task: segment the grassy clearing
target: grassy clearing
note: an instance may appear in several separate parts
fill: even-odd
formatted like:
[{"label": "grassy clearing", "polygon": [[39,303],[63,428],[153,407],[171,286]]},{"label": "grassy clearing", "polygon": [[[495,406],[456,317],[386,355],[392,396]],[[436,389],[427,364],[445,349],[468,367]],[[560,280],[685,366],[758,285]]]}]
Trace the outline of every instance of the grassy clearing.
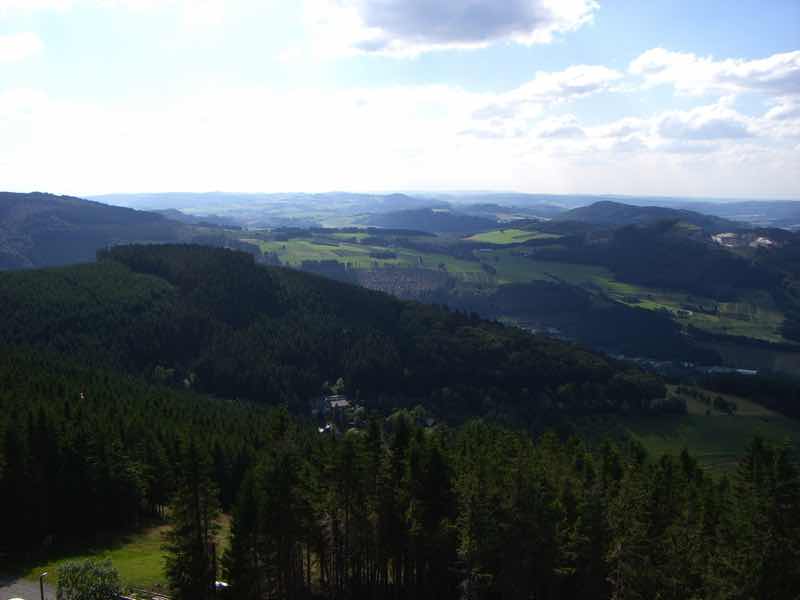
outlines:
[{"label": "grassy clearing", "polygon": [[[38,579],[39,574],[44,571],[48,572],[48,582],[55,586],[57,582],[59,566],[69,561],[92,559],[99,560],[110,559],[114,566],[119,572],[123,585],[128,588],[141,588],[156,591],[166,590],[166,578],[164,572],[163,534],[168,528],[164,525],[152,525],[130,533],[101,535],[91,544],[74,544],[55,550],[44,559],[25,566],[23,572],[25,577],[32,580]],[[219,539],[219,557],[227,549],[230,535],[230,518],[223,515]]]},{"label": "grassy clearing", "polygon": [[612,274],[605,268],[580,264],[533,260],[509,249],[505,249],[481,254],[483,260],[497,270],[497,284],[514,283],[522,283],[540,280],[547,281],[561,280],[574,285],[588,285],[612,278]]},{"label": "grassy clearing", "polygon": [[771,296],[766,292],[752,292],[743,294],[734,302],[719,302],[713,299],[685,293],[640,286],[615,280],[613,276],[608,278],[597,278],[592,282],[611,298],[630,306],[652,310],[666,310],[673,314],[681,324],[693,326],[711,333],[747,337],[777,343],[785,342],[780,330],[784,320],[783,314],[777,309]]},{"label": "grassy clearing", "polygon": [[753,437],[757,435],[770,440],[780,442],[787,440],[800,448],[800,422],[783,416],[745,399],[725,396],[728,400],[734,400],[739,408],[734,416],[725,415],[695,400],[687,399],[688,415],[625,416],[617,417],[598,416],[583,418],[578,424],[579,430],[594,439],[600,439],[606,436],[614,438],[629,436],[641,442],[654,457],[666,453],[676,455],[686,448],[699,460],[701,465],[716,473],[725,473],[733,470]]},{"label": "grassy clearing", "polygon": [[504,245],[520,243],[531,240],[540,239],[558,239],[562,237],[561,235],[545,233],[536,231],[529,231],[510,228],[512,229],[503,229],[490,231],[477,234],[467,238],[466,240],[486,243],[496,245]]},{"label": "grassy clearing", "polygon": [[335,239],[347,241],[354,240],[360,241],[375,234],[374,233],[362,232],[354,232],[350,233],[340,232],[334,232],[336,233],[326,234],[330,237]]},{"label": "grassy clearing", "polygon": [[48,581],[55,586],[58,579],[58,570],[60,565],[73,560],[96,559],[94,560],[110,559],[118,571],[125,586],[157,590],[165,588],[166,581],[164,576],[163,553],[161,547],[166,525],[148,527],[133,533],[98,536],[95,543],[70,546],[60,549],[45,559],[32,565],[24,575],[30,579],[36,579],[41,572],[45,571],[49,572]]},{"label": "grassy clearing", "polygon": [[[464,279],[472,279],[486,276],[479,262],[461,260],[443,253],[425,253],[401,247],[386,248],[342,241],[335,243],[323,240],[294,239],[287,241],[269,241],[249,240],[260,245],[263,252],[274,252],[283,264],[299,268],[304,261],[312,261],[335,260],[356,269],[367,269],[391,266],[406,268],[419,267],[431,269],[440,269],[442,265],[452,275]],[[369,254],[391,252],[396,255],[392,258],[375,258]]]}]

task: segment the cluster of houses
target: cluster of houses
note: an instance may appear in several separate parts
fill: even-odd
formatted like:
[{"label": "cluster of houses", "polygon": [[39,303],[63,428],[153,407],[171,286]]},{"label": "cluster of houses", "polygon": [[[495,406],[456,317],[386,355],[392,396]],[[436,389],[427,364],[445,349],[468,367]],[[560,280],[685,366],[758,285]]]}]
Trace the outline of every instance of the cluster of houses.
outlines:
[{"label": "cluster of houses", "polygon": [[[311,410],[312,416],[318,423],[318,433],[323,434],[337,435],[352,429],[364,429],[367,425],[367,413],[364,407],[351,400],[344,394],[322,396],[312,402]],[[415,419],[418,426],[429,428],[437,426],[437,420],[430,416],[421,406],[410,411],[410,416]],[[389,416],[387,421],[393,417]]]},{"label": "cluster of houses", "polygon": [[336,434],[351,428],[361,427],[360,416],[363,412],[358,404],[351,401],[343,394],[322,396],[312,404],[312,416],[319,421],[318,432]]}]

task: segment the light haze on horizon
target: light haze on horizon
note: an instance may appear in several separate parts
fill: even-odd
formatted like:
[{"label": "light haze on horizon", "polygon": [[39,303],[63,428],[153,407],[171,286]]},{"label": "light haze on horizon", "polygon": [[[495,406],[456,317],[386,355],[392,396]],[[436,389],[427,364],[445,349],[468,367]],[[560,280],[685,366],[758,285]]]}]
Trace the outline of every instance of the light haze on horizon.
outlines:
[{"label": "light haze on horizon", "polygon": [[608,194],[734,198],[800,198],[800,3],[793,0],[692,1],[584,0],[474,0],[470,2],[415,0],[0,0],[0,190],[84,194],[221,190],[243,192],[357,190],[488,190],[562,194]]}]

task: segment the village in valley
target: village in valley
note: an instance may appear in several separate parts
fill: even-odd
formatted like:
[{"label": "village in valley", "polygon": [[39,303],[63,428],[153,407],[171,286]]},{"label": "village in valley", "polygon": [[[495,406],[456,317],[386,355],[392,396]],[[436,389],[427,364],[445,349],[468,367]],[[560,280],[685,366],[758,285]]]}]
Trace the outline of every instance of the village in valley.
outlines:
[{"label": "village in valley", "polygon": [[[349,397],[344,390],[344,383],[341,378],[332,386],[324,386],[326,393],[311,401],[311,416],[317,426],[317,430],[319,434],[331,435],[335,437],[351,431],[360,431],[366,428],[370,420],[370,416],[365,407]],[[394,412],[385,419],[390,422],[394,416],[401,412],[412,418],[417,426],[431,428],[437,425],[436,419],[429,415],[428,411],[421,406],[417,406],[409,411],[400,409]]]}]

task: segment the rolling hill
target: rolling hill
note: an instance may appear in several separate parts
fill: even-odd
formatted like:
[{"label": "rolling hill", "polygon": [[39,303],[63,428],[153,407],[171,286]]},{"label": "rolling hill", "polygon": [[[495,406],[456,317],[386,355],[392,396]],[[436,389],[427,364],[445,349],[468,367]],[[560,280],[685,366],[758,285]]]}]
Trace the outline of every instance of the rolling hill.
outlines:
[{"label": "rolling hill", "polygon": [[571,412],[618,410],[625,406],[646,406],[664,392],[658,380],[587,350],[439,307],[404,302],[380,293],[291,270],[257,265],[251,255],[210,247],[171,245],[119,246],[102,253],[100,262],[72,267],[0,274],[0,302],[6,309],[6,317],[0,324],[0,344],[25,345],[140,375],[171,373],[170,380],[190,382],[199,391],[225,397],[245,398],[269,404],[286,404],[303,413],[327,382],[343,378],[352,394],[374,408],[421,403],[451,418],[480,414],[511,415],[528,419],[558,405]]},{"label": "rolling hill", "polygon": [[16,269],[69,264],[94,260],[97,250],[114,244],[134,242],[174,242],[188,239],[192,231],[184,225],[152,213],[111,206],[78,198],[40,193],[21,194],[2,192],[0,196],[0,269]]},{"label": "rolling hill", "polygon": [[433,233],[447,233],[470,234],[476,233],[494,228],[497,224],[496,219],[453,212],[448,210],[437,210],[429,208],[397,211],[380,214],[373,214],[362,220],[367,225],[389,228],[418,230]]},{"label": "rolling hill", "polygon": [[611,201],[599,201],[587,206],[580,207],[555,215],[554,219],[558,221],[574,221],[610,227],[651,223],[664,220],[678,220],[699,227],[708,232],[734,231],[743,228],[743,224],[689,210],[675,209],[656,206],[637,206]]}]

